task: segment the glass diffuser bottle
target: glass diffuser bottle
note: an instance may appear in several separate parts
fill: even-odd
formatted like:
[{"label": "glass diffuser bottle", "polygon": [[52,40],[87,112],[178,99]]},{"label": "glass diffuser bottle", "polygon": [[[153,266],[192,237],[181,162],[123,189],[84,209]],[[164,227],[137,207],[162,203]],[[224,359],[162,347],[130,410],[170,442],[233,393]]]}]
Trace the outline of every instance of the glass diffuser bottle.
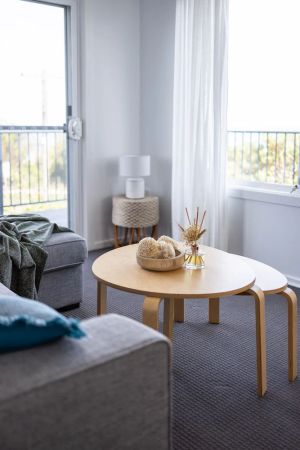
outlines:
[{"label": "glass diffuser bottle", "polygon": [[205,267],[205,263],[204,258],[205,254],[204,253],[200,251],[199,247],[196,243],[196,245],[192,245],[185,250],[185,263],[184,265],[186,269],[190,269],[194,270],[197,269],[201,269]]},{"label": "glass diffuser bottle", "polygon": [[204,259],[204,253],[200,251],[199,246],[199,241],[201,237],[206,231],[205,229],[202,229],[203,224],[206,213],[206,210],[203,214],[200,224],[198,223],[199,217],[199,208],[197,208],[196,215],[192,223],[189,214],[187,208],[185,208],[186,213],[189,224],[189,226],[185,228],[179,225],[182,232],[182,237],[185,242],[186,247],[185,252],[185,268],[195,270],[204,268],[205,264]]}]

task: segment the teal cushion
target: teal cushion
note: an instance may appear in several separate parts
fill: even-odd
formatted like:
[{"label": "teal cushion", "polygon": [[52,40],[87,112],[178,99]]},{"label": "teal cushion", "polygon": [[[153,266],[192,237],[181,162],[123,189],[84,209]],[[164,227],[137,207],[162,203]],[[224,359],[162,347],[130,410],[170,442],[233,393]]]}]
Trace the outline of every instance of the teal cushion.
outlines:
[{"label": "teal cushion", "polygon": [[8,295],[6,296],[0,296],[0,352],[23,349],[53,341],[63,336],[67,336],[73,338],[81,338],[85,335],[77,320],[67,318],[48,306],[37,301]]}]

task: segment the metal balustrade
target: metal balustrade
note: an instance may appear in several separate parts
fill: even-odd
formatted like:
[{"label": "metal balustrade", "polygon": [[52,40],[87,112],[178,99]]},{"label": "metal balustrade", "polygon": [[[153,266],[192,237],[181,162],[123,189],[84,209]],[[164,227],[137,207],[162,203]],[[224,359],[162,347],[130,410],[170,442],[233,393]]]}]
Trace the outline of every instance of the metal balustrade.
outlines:
[{"label": "metal balustrade", "polygon": [[[64,127],[54,126],[50,127],[40,126],[25,127],[13,126],[0,126],[0,214],[8,208],[41,204],[46,206],[58,202],[63,202],[67,201],[68,170],[66,132]],[[228,133],[228,173],[230,178],[236,180],[287,185],[300,184],[300,132],[282,131],[230,131]]]},{"label": "metal balustrade", "polygon": [[32,205],[48,205],[58,202],[63,202],[67,200],[68,171],[66,134],[64,127],[53,127],[35,126],[31,127],[9,126],[0,126],[0,210],[0,214],[8,208],[11,212],[14,207]]},{"label": "metal balustrade", "polygon": [[274,183],[284,185],[291,185],[300,184],[300,132],[284,131],[228,131],[228,174],[231,179],[264,183]]}]

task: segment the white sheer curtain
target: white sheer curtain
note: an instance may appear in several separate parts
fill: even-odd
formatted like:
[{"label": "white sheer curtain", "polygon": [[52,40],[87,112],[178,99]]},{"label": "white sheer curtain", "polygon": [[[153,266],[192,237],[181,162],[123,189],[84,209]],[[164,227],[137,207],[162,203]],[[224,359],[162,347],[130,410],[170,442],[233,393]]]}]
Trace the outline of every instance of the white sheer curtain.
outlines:
[{"label": "white sheer curtain", "polygon": [[228,30],[228,0],[177,0],[176,7],[175,66],[174,89],[173,142],[172,199],[172,224],[174,237],[179,237],[178,224],[186,224],[185,207],[187,207],[192,215],[197,206],[202,210],[207,210],[205,225],[208,231],[204,242],[214,247],[226,249],[227,244],[226,213],[226,132],[227,92],[227,52]]}]

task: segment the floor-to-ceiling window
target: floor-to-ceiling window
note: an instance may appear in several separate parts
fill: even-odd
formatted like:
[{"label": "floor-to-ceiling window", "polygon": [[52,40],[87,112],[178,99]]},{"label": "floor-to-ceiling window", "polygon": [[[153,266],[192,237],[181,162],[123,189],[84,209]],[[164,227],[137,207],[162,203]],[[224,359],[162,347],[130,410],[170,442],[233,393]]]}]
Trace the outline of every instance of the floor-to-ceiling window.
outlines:
[{"label": "floor-to-ceiling window", "polygon": [[299,182],[300,128],[300,116],[299,112],[300,98],[300,63],[299,54],[300,32],[299,22],[300,12],[300,0],[230,0],[229,29],[229,86],[228,109],[228,171],[230,179],[240,183],[255,186],[271,187],[275,189],[290,189]]}]

